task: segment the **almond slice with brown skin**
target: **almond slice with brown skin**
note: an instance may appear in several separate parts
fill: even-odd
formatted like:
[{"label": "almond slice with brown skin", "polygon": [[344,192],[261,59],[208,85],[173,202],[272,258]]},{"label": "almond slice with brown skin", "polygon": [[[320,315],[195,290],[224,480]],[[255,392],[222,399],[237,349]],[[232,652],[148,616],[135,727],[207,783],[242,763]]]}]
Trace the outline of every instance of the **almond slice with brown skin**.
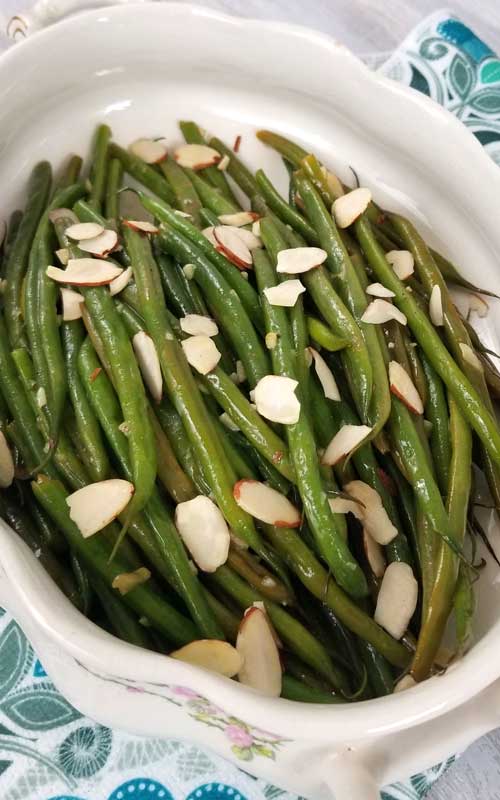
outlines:
[{"label": "almond slice with brown skin", "polygon": [[212,337],[218,334],[218,327],[214,320],[205,316],[197,314],[188,314],[179,318],[180,326],[183,332],[192,335],[202,335]]},{"label": "almond slice with brown skin", "polygon": [[128,148],[131,153],[139,158],[147,164],[157,164],[166,159],[168,153],[166,145],[160,141],[145,138],[141,138],[134,141]]},{"label": "almond slice with brown skin", "polygon": [[149,234],[155,234],[159,233],[159,229],[157,226],[150,222],[142,220],[135,220],[127,219],[122,222],[123,225],[132,229],[138,232]]},{"label": "almond slice with brown skin", "polygon": [[400,280],[404,281],[414,273],[414,258],[412,253],[407,250],[393,250],[386,253],[386,259],[392,267],[394,272]]},{"label": "almond slice with brown skin", "polygon": [[61,288],[62,310],[62,317],[64,321],[71,321],[79,319],[82,317],[82,305],[84,302],[83,296],[77,292],[66,288]]},{"label": "almond slice with brown skin", "polygon": [[122,273],[109,284],[109,290],[111,295],[115,295],[121,292],[127,285],[133,277],[133,271],[132,267],[127,267]]},{"label": "almond slice with brown skin", "polygon": [[133,337],[132,342],[134,351],[144,380],[152,396],[156,403],[160,403],[163,393],[163,382],[161,368],[156,348],[152,339],[145,331],[139,331]]},{"label": "almond slice with brown skin", "polygon": [[395,293],[391,290],[385,287],[380,283],[374,283],[369,285],[366,289],[366,293],[372,296],[383,298],[390,298],[395,296]]},{"label": "almond slice with brown skin", "polygon": [[258,413],[267,419],[284,424],[293,424],[298,421],[300,414],[300,403],[294,392],[299,382],[283,376],[267,375],[260,379],[255,388],[253,396]]},{"label": "almond slice with brown skin", "polygon": [[188,362],[198,372],[205,375],[212,371],[220,361],[221,354],[212,339],[205,335],[196,335],[183,340],[181,344]]},{"label": "almond slice with brown skin", "polygon": [[372,429],[365,425],[343,425],[332,439],[326,449],[322,457],[321,462],[326,465],[333,466],[343,459],[353,450],[371,433]]},{"label": "almond slice with brown skin", "polygon": [[260,609],[253,606],[246,610],[238,632],[236,648],[243,661],[243,665],[238,673],[239,682],[251,687],[267,697],[279,697],[281,693],[282,681],[282,672],[279,651],[271,630],[267,615]]},{"label": "almond slice with brown skin", "polygon": [[88,538],[104,528],[111,522],[125,509],[134,494],[134,486],[131,482],[120,479],[110,479],[90,484],[69,495],[65,500],[70,510],[70,517],[77,526],[84,538]]},{"label": "almond slice with brown skin", "polygon": [[418,598],[418,584],[413,574],[412,567],[402,562],[393,562],[386,568],[379,592],[374,617],[375,621],[380,625],[394,638],[398,640],[403,636],[415,611]]},{"label": "almond slice with brown skin", "polygon": [[213,148],[206,145],[194,144],[184,144],[175,150],[174,154],[174,158],[180,166],[192,169],[196,171],[215,165],[222,159],[220,153]]},{"label": "almond slice with brown skin", "polygon": [[264,289],[264,294],[270,305],[285,307],[293,307],[296,303],[299,295],[306,291],[300,280],[296,279],[287,280],[275,286]]},{"label": "almond slice with brown skin", "polygon": [[306,272],[324,263],[327,257],[326,251],[317,247],[300,247],[282,250],[278,253],[276,269],[278,273],[295,274]]},{"label": "almond slice with brown skin", "polygon": [[368,305],[361,318],[361,322],[372,324],[382,324],[394,319],[401,324],[407,325],[407,318],[398,308],[388,301],[383,299],[376,299]]},{"label": "almond slice with brown skin", "polygon": [[79,248],[84,251],[100,257],[106,257],[111,251],[115,249],[118,243],[118,235],[114,230],[106,229],[104,231],[94,238],[90,238],[79,242]]},{"label": "almond slice with brown skin", "polygon": [[364,529],[377,542],[382,545],[386,545],[390,542],[398,535],[398,531],[391,521],[383,505],[381,498],[377,491],[363,481],[357,480],[353,480],[344,486],[344,491],[358,501]]},{"label": "almond slice with brown skin", "polygon": [[392,360],[389,364],[389,379],[390,389],[392,393],[401,400],[412,413],[419,415],[424,414],[424,407],[420,396],[410,376],[400,363]]},{"label": "almond slice with brown skin", "polygon": [[260,215],[254,212],[248,211],[242,211],[234,213],[219,215],[219,219],[222,224],[236,227],[240,227],[251,224],[259,219]]},{"label": "almond slice with brown skin", "polygon": [[149,580],[151,576],[150,570],[145,567],[141,567],[132,572],[122,573],[114,578],[112,582],[112,588],[116,589],[123,597],[131,591]]},{"label": "almond slice with brown skin", "polygon": [[169,654],[171,658],[193,665],[230,678],[234,677],[243,668],[243,659],[241,655],[232,645],[227,642],[213,639],[206,639],[204,640],[196,640]]},{"label": "almond slice with brown skin", "polygon": [[66,236],[75,241],[82,241],[95,238],[104,232],[104,228],[101,224],[90,222],[85,223],[76,223],[66,228],[65,232]]},{"label": "almond slice with brown skin", "polygon": [[216,504],[203,494],[192,499],[178,504],[175,513],[175,524],[184,543],[198,567],[206,572],[213,572],[227,561],[230,543],[230,532],[224,517]]},{"label": "almond slice with brown skin", "polygon": [[347,228],[365,211],[371,201],[372,197],[371,191],[365,187],[360,187],[338,197],[334,202],[332,206],[332,213],[339,228]]},{"label": "almond slice with brown skin", "polygon": [[276,527],[299,527],[301,523],[301,515],[297,508],[281,493],[261,482],[250,479],[244,479],[237,482],[233,488],[233,495],[237,504],[253,517]]},{"label": "almond slice with brown skin", "polygon": [[433,324],[438,327],[444,325],[444,318],[441,289],[436,283],[432,289],[429,301],[429,316]]},{"label": "almond slice with brown skin", "polygon": [[308,349],[313,358],[315,366],[315,370],[322,387],[324,394],[326,398],[335,401],[340,401],[341,397],[334,376],[328,365],[321,355],[314,348],[310,347]]},{"label": "almond slice with brown skin", "polygon": [[13,482],[15,474],[15,467],[12,453],[5,437],[4,433],[0,430],[0,488],[4,489],[9,487]]},{"label": "almond slice with brown skin", "polygon": [[217,248],[236,266],[241,269],[247,269],[252,267],[252,256],[250,250],[239,235],[239,230],[230,226],[216,226],[213,230],[213,234],[217,244]]},{"label": "almond slice with brown skin", "polygon": [[68,267],[64,270],[51,266],[47,267],[46,275],[57,282],[73,285],[92,286],[106,285],[110,283],[124,271],[115,265],[109,262],[97,259],[87,258],[80,259],[70,259],[68,263]]}]

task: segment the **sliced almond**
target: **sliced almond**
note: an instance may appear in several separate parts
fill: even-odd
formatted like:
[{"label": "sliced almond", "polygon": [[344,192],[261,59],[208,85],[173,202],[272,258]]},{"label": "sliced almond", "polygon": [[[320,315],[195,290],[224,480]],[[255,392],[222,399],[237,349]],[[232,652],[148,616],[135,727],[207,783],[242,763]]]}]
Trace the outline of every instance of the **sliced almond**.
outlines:
[{"label": "sliced almond", "polygon": [[90,238],[79,242],[79,248],[84,251],[100,257],[106,257],[110,252],[116,248],[118,241],[118,234],[113,230],[109,229],[105,229],[102,233],[94,238]]},{"label": "sliced almond", "polygon": [[321,171],[325,179],[330,192],[335,199],[343,195],[345,191],[343,186],[337,175],[327,170],[325,166],[321,166]]},{"label": "sliced almond", "polygon": [[121,292],[127,285],[133,277],[133,269],[129,266],[116,278],[109,284],[109,290],[111,295],[115,295]]},{"label": "sliced almond", "polygon": [[257,384],[254,391],[254,400],[259,414],[272,421],[284,424],[293,424],[297,422],[300,416],[300,403],[295,394],[295,390],[298,385],[298,381],[282,376],[266,375]]},{"label": "sliced almond", "polygon": [[404,634],[416,608],[418,596],[418,584],[413,574],[412,567],[402,562],[392,562],[387,568],[383,577],[378,596],[374,619],[380,625],[394,638],[399,640]]},{"label": "sliced almond", "polygon": [[476,313],[479,317],[486,317],[489,311],[489,306],[486,300],[480,295],[452,285],[448,290],[452,300],[462,317],[468,319],[472,312]]},{"label": "sliced almond", "polygon": [[36,403],[38,407],[38,408],[42,408],[47,405],[47,400],[46,393],[44,387],[41,386],[37,389],[36,394]]},{"label": "sliced almond", "polygon": [[110,479],[90,484],[69,495],[65,500],[70,510],[70,517],[77,526],[84,538],[89,537],[101,530],[114,520],[125,508],[133,496],[134,486],[131,482],[120,479]]},{"label": "sliced almond", "polygon": [[407,318],[399,309],[387,300],[380,299],[376,299],[369,304],[361,317],[361,321],[370,324],[382,324],[394,319],[401,324],[407,325]]},{"label": "sliced almond", "polygon": [[71,239],[75,241],[82,241],[95,238],[104,232],[104,228],[101,224],[90,222],[76,223],[66,228],[65,234]]},{"label": "sliced almond", "polygon": [[391,521],[383,505],[381,498],[377,491],[367,484],[359,480],[353,480],[343,487],[345,492],[359,502],[360,512],[364,529],[378,544],[385,545],[392,541],[398,534],[398,531]]},{"label": "sliced almond", "polygon": [[47,276],[58,282],[72,285],[93,286],[105,285],[111,283],[116,277],[122,273],[122,269],[111,263],[97,259],[87,258],[80,259],[69,259],[68,266],[65,270],[51,266],[48,267],[46,271]]},{"label": "sliced almond", "polygon": [[407,250],[393,250],[386,253],[386,259],[392,267],[394,272],[401,281],[405,280],[414,273],[414,258],[412,253]]},{"label": "sliced almond", "polygon": [[333,466],[345,457],[361,443],[371,432],[372,428],[365,425],[343,425],[332,439],[326,449],[322,457],[321,462],[327,465]]},{"label": "sliced almond", "polygon": [[297,247],[283,250],[278,253],[276,269],[278,273],[297,274],[306,272],[324,263],[327,257],[326,251],[317,247]]},{"label": "sliced almond", "polygon": [[333,498],[329,498],[328,502],[333,513],[344,514],[352,513],[359,521],[363,521],[363,509],[360,503],[343,497],[335,497]]},{"label": "sliced almond", "polygon": [[371,191],[365,187],[360,187],[338,197],[334,202],[332,206],[332,213],[335,219],[336,224],[341,228],[347,228],[365,211],[371,201],[372,197]]},{"label": "sliced almond", "polygon": [[4,489],[9,487],[13,482],[15,474],[15,467],[11,451],[4,434],[1,430],[0,432],[0,488]]},{"label": "sliced almond", "polygon": [[225,171],[228,167],[230,163],[230,158],[226,153],[222,158],[217,165],[217,169],[220,171]]},{"label": "sliced almond", "polygon": [[393,690],[393,693],[398,693],[416,687],[417,683],[413,677],[409,674],[407,674],[396,683]]},{"label": "sliced almond", "polygon": [[366,293],[372,296],[383,298],[387,298],[394,297],[395,293],[391,290],[386,288],[380,283],[374,283],[369,285],[366,289]]},{"label": "sliced almond", "polygon": [[147,164],[155,164],[159,163],[167,158],[168,150],[163,142],[145,138],[140,138],[133,142],[129,147],[129,151]]},{"label": "sliced almond", "polygon": [[239,235],[239,230],[230,226],[216,226],[213,230],[213,234],[217,244],[217,248],[236,266],[241,269],[249,269],[252,265],[252,256],[250,250]]},{"label": "sliced almond", "polygon": [[278,335],[275,331],[266,333],[265,338],[265,344],[267,349],[271,350],[275,348],[278,342]]},{"label": "sliced almond", "polygon": [[248,248],[251,251],[262,248],[263,244],[260,238],[251,231],[241,227],[239,228],[235,228],[239,237]]},{"label": "sliced almond", "polygon": [[71,321],[79,319],[82,317],[82,303],[84,303],[84,299],[82,295],[75,291],[65,288],[61,288],[62,310],[62,317],[64,321]]},{"label": "sliced almond", "polygon": [[444,315],[443,311],[441,289],[436,283],[433,287],[430,297],[429,304],[429,315],[432,323],[436,326],[444,326]]},{"label": "sliced almond", "polygon": [[72,224],[79,224],[79,220],[77,216],[71,209],[65,208],[59,208],[49,211],[49,220],[54,224],[61,219],[68,221],[72,220],[71,221]]},{"label": "sliced almond", "polygon": [[424,414],[424,407],[420,396],[410,376],[400,363],[392,360],[389,364],[389,382],[391,392],[403,402],[412,413],[419,415]]},{"label": "sliced almond", "polygon": [[215,239],[214,230],[214,226],[208,226],[202,230],[202,233],[214,247],[218,247],[218,243],[216,237]]},{"label": "sliced almond", "polygon": [[67,266],[69,259],[70,254],[68,248],[62,248],[57,250],[56,249],[55,253],[58,259],[63,266]]},{"label": "sliced almond", "polygon": [[120,574],[115,577],[112,582],[112,588],[116,589],[123,596],[149,580],[151,576],[150,570],[145,567],[140,567],[134,571]]},{"label": "sliced almond", "polygon": [[138,232],[150,234],[155,234],[159,233],[159,229],[157,226],[150,222],[142,220],[134,220],[128,219],[123,221],[123,225],[132,229]]},{"label": "sliced almond", "polygon": [[170,657],[230,678],[234,677],[243,668],[243,659],[239,652],[228,642],[212,639],[194,641],[177,650],[170,653]]},{"label": "sliced almond", "polygon": [[213,572],[227,561],[230,543],[230,535],[228,526],[221,512],[216,504],[206,496],[199,495],[192,499],[178,504],[175,513],[175,524],[184,543],[198,567],[205,572]]},{"label": "sliced almond", "polygon": [[323,357],[313,348],[309,346],[308,350],[314,360],[315,370],[322,387],[324,394],[326,398],[335,401],[340,401],[341,397],[333,374]]},{"label": "sliced almond", "polygon": [[145,331],[139,331],[133,337],[132,342],[135,354],[144,380],[155,402],[160,403],[163,392],[163,384],[161,368],[156,348],[152,339]]},{"label": "sliced almond", "polygon": [[213,148],[206,145],[194,144],[184,144],[175,150],[174,154],[174,158],[180,166],[192,169],[196,171],[217,164],[221,159],[220,153]]},{"label": "sliced almond", "polygon": [[195,273],[195,269],[196,269],[194,264],[188,264],[185,264],[182,268],[183,273],[187,280],[192,280],[193,278]]},{"label": "sliced almond", "polygon": [[479,371],[483,372],[483,368],[482,364],[480,360],[473,349],[468,345],[464,343],[459,344],[464,361],[465,361]]},{"label": "sliced almond", "polygon": [[219,219],[222,224],[236,227],[240,227],[251,224],[259,219],[260,215],[254,212],[248,211],[242,211],[234,213],[219,215]]},{"label": "sliced almond", "polygon": [[363,547],[367,561],[375,577],[382,578],[385,572],[387,564],[384,554],[383,548],[372,537],[364,528],[363,535]]},{"label": "sliced almond", "polygon": [[307,291],[299,279],[293,279],[284,281],[276,286],[264,289],[264,294],[270,305],[285,307],[293,307],[295,304],[300,294]]},{"label": "sliced almond", "polygon": [[282,675],[281,664],[278,647],[272,634],[267,616],[260,608],[252,607],[246,611],[240,626],[237,638],[236,647],[243,661],[243,665],[238,674],[239,683],[252,687],[262,694],[269,697],[279,697],[281,693]]},{"label": "sliced almond", "polygon": [[201,374],[207,374],[215,368],[220,360],[221,354],[213,341],[209,336],[203,335],[196,335],[183,340],[181,344],[188,362],[192,366]]},{"label": "sliced almond", "polygon": [[249,479],[244,479],[237,482],[233,488],[233,496],[239,506],[257,519],[277,527],[299,527],[301,523],[301,515],[297,508],[281,493],[261,482]]},{"label": "sliced almond", "polygon": [[206,316],[195,314],[189,314],[180,318],[179,321],[182,331],[191,335],[202,335],[212,337],[218,334],[218,327],[214,320]]},{"label": "sliced almond", "polygon": [[256,220],[252,225],[252,233],[259,239],[261,234],[260,229],[260,220]]}]

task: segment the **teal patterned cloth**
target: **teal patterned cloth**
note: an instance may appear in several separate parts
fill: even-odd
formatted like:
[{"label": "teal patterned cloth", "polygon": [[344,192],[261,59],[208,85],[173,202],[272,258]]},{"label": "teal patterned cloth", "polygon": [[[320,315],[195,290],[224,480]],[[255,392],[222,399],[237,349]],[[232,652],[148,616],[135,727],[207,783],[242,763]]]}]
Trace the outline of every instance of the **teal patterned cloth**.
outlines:
[{"label": "teal patterned cloth", "polygon": [[[263,800],[298,800],[294,796],[250,776],[212,753],[173,739],[146,739],[107,729],[81,716],[55,689],[26,639],[13,619],[0,609],[0,797],[4,800]],[[468,27],[450,14],[439,13],[425,20],[415,29],[380,71],[427,94],[457,115],[485,147],[495,161],[500,164],[500,60]],[[385,789],[380,800],[421,800],[453,760],[452,756],[447,762]],[[249,732],[239,725],[228,731],[240,749],[252,757]]]}]

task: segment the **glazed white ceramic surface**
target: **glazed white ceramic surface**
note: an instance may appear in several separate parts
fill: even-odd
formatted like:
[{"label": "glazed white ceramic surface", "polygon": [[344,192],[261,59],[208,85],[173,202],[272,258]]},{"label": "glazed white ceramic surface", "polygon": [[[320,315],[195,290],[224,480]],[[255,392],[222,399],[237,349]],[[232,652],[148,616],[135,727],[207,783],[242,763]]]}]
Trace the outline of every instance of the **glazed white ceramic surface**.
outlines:
[{"label": "glazed white ceramic surface", "polygon": [[[247,163],[262,166],[280,186],[286,185],[281,160],[254,138],[258,127],[274,128],[304,143],[350,182],[352,164],[363,185],[371,186],[382,205],[406,211],[432,242],[453,258],[471,280],[500,292],[498,204],[500,173],[457,120],[419,94],[373,75],[349,52],[321,34],[292,26],[239,20],[191,6],[166,3],[114,7],[69,18],[16,46],[0,59],[0,183],[3,191],[0,211],[5,214],[22,202],[25,181],[35,160],[48,157],[56,166],[69,151],[85,154],[95,124],[106,120],[124,145],[140,135],[164,135],[173,143],[180,140],[175,121],[193,118],[228,141],[242,134],[241,156]],[[205,724],[212,714],[230,724],[230,716],[241,720],[274,751],[274,760],[264,757],[240,765],[276,784],[308,797],[366,800],[378,797],[377,787],[412,774],[461,749],[500,722],[500,665],[499,576],[490,561],[481,577],[474,649],[445,674],[402,694],[347,706],[315,707],[261,697],[234,682],[120,642],[84,619],[59,592],[20,540],[4,523],[0,524],[0,603],[16,616],[58,688],[79,710],[103,723],[138,733],[192,739],[239,763],[223,731]],[[496,347],[500,317],[494,302],[482,334]],[[206,718],[195,718],[193,692],[201,696]]]}]

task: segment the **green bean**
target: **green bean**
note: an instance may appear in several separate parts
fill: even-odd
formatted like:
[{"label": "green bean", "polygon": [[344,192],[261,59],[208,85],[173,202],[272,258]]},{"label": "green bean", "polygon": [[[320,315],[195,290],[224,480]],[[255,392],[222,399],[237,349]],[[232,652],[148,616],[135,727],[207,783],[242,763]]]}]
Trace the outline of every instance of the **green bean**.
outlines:
[{"label": "green bean", "polygon": [[188,437],[183,425],[182,420],[175,408],[166,397],[163,397],[161,403],[156,409],[156,413],[161,424],[172,445],[175,454],[178,460],[195,485],[199,493],[209,495],[211,490],[205,478],[202,470],[195,456]]},{"label": "green bean", "polygon": [[[421,629],[411,669],[413,677],[419,682],[429,676],[452,608],[458,572],[458,564],[456,556],[446,544],[440,541],[435,568],[435,579],[428,606],[428,612]],[[447,501],[447,510],[450,522],[450,529],[455,540],[460,546],[464,540],[467,522],[467,516],[471,486],[472,464],[472,438],[470,429],[454,400],[450,398],[450,436],[452,444],[452,453]]]},{"label": "green bean", "polygon": [[120,147],[115,143],[111,143],[108,150],[110,158],[117,158],[121,161],[124,171],[141,183],[158,197],[168,203],[175,203],[175,196],[169,184],[162,175],[149,165],[136,156]]},{"label": "green bean", "polygon": [[437,481],[442,493],[446,494],[448,487],[448,481],[451,453],[448,408],[443,383],[436,373],[426,356],[422,353],[422,365],[424,370],[428,388],[427,401],[425,405],[425,415],[432,425],[430,437],[430,444],[432,455],[436,468]]},{"label": "green bean", "polygon": [[197,189],[197,184],[192,178],[190,170],[184,170],[173,158],[168,158],[159,163],[160,168],[171,187],[175,195],[177,207],[185,213],[189,214],[196,226],[200,228],[200,217],[199,212],[202,204]]},{"label": "green bean", "polygon": [[220,441],[228,462],[232,471],[232,479],[238,480],[247,479],[258,480],[259,476],[252,461],[248,457],[246,452],[239,447],[235,440],[231,437],[230,432],[220,420],[216,413],[212,413],[209,407],[206,407],[216,434]]},{"label": "green bean", "polygon": [[277,491],[287,496],[291,489],[290,482],[278,472],[278,470],[255,449],[245,437],[242,432],[234,431],[231,435],[237,442],[240,448],[245,450],[260,474],[262,480]]},{"label": "green bean", "polygon": [[421,625],[428,618],[430,600],[435,580],[435,572],[436,558],[439,545],[439,538],[425,514],[419,508],[416,518],[417,537],[421,579]]},{"label": "green bean", "polygon": [[175,455],[169,440],[156,416],[154,409],[150,406],[149,415],[155,438],[158,466],[158,477],[164,487],[176,503],[184,502],[196,496],[196,490],[194,484],[181,467]]},{"label": "green bean", "polygon": [[93,208],[100,212],[105,195],[108,164],[108,149],[111,136],[111,129],[106,125],[99,125],[96,131],[93,146],[92,161],[90,175],[91,188],[89,199],[89,205]]},{"label": "green bean", "polygon": [[277,151],[292,164],[296,167],[300,167],[303,159],[308,155],[307,151],[295,143],[280,135],[267,130],[259,130],[256,134],[257,138]]},{"label": "green bean", "polygon": [[67,162],[66,165],[59,178],[57,184],[58,189],[66,188],[74,184],[79,180],[81,171],[83,165],[83,161],[81,157],[75,154],[70,157]]},{"label": "green bean", "polygon": [[246,581],[249,585],[260,593],[265,598],[282,605],[291,605],[293,602],[293,598],[287,588],[279,581],[266,569],[247,551],[231,546],[226,563],[233,571]]},{"label": "green bean", "polygon": [[407,331],[403,328],[403,337],[408,359],[410,366],[410,374],[414,384],[422,400],[424,407],[428,405],[428,390],[427,381],[421,357],[418,351],[416,343],[412,342],[409,337]]},{"label": "green bean", "polygon": [[5,278],[5,270],[7,261],[10,256],[11,251],[16,239],[18,231],[24,215],[22,210],[17,209],[11,213],[4,238],[3,240],[1,249],[2,253],[2,260],[1,277]]},{"label": "green bean", "polygon": [[[75,550],[90,569],[97,572],[109,587],[117,576],[130,571],[130,563],[119,551],[111,561],[112,545],[103,536],[83,537],[75,524],[70,518],[64,489],[58,481],[46,480],[31,485],[37,499],[64,533],[71,548]],[[192,622],[177,611],[164,600],[150,589],[146,583],[138,586],[124,597],[124,602],[128,605],[140,616],[146,616],[153,626],[176,645],[183,645],[197,638],[197,631]]]},{"label": "green bean", "polygon": [[391,669],[386,661],[374,647],[363,639],[358,639],[357,644],[367,671],[369,682],[373,690],[376,697],[386,696],[393,693],[394,686],[394,680]]},{"label": "green bean", "polygon": [[224,632],[226,639],[230,642],[235,644],[238,633],[241,619],[229,609],[216,597],[206,589],[207,588],[202,586],[205,598],[213,613],[218,623]]},{"label": "green bean", "polygon": [[[216,166],[209,166],[200,170],[200,174],[208,179],[210,183],[221,191],[221,192],[228,200],[238,202],[231,190],[223,171],[219,170]],[[196,123],[189,121],[180,121],[179,126],[187,143],[192,144],[206,144],[205,138]]]},{"label": "green bean", "polygon": [[[332,513],[323,486],[312,428],[302,407],[298,423],[285,426],[290,453],[305,514],[315,538],[316,544],[340,585],[355,596],[363,596],[367,590],[364,575],[351,554],[337,524],[336,516]],[[263,296],[263,306],[268,332],[275,332],[278,336],[277,344],[271,352],[275,374],[295,379],[296,374],[290,330],[286,312],[283,308],[271,305]],[[263,251],[256,251],[254,256],[257,281],[261,293],[267,288],[275,285],[276,281],[270,260]],[[268,220],[261,220],[261,231],[264,241],[268,245],[267,227],[263,225]],[[298,386],[297,396],[302,403],[302,395]]]},{"label": "green bean", "polygon": [[[218,217],[220,215],[236,213],[240,210],[239,204],[229,199],[217,188],[206,181],[193,170],[185,169],[184,171],[185,175],[191,182],[195,191],[199,197],[202,206],[207,208]],[[194,218],[195,224],[200,221]],[[221,224],[218,220],[217,224]]]},{"label": "green bean", "polygon": [[306,685],[306,684],[290,675],[286,673],[282,677],[282,686],[281,697],[290,700],[301,702],[320,704],[334,704],[346,702],[343,698],[339,695]]},{"label": "green bean", "polygon": [[[386,546],[386,551],[390,561],[397,560],[401,560],[410,564],[414,563],[419,568],[420,560],[417,539],[417,526],[414,497],[410,486],[397,467],[391,456],[384,458],[384,466],[390,480],[392,480],[395,486],[395,495],[398,501],[397,510],[397,514],[403,525],[405,533],[407,557],[396,558],[392,556],[393,550],[393,543]],[[389,496],[392,504],[395,505],[395,502],[383,484],[382,484],[384,492]],[[409,539],[413,549],[415,558],[411,557],[408,539]],[[399,535],[393,542],[397,543]]]},{"label": "green bean", "polygon": [[176,315],[180,317],[193,312],[191,300],[181,279],[182,271],[177,268],[171,258],[157,247],[155,247],[154,252],[159,271],[166,300]]},{"label": "green bean", "polygon": [[271,182],[262,169],[258,169],[255,176],[257,184],[268,206],[285,224],[289,225],[293,228],[311,244],[319,246],[319,238],[318,233],[312,225],[297,211],[290,206],[279,194]]},{"label": "green bean", "polygon": [[349,342],[347,338],[343,338],[333,333],[330,327],[317,318],[306,315],[306,322],[310,338],[321,347],[331,352],[342,350],[348,346]]},{"label": "green bean", "polygon": [[71,552],[70,559],[71,568],[75,579],[80,599],[79,608],[86,617],[90,616],[93,599],[93,588],[90,583],[89,575],[79,556],[75,552]]},{"label": "green bean", "polygon": [[472,630],[472,622],[476,607],[473,585],[470,574],[470,570],[462,562],[460,565],[453,603],[457,644],[459,654],[463,654],[467,648],[470,641]]},{"label": "green bean", "polygon": [[119,191],[122,185],[123,169],[121,161],[116,158],[112,158],[109,162],[106,188],[105,191],[105,214],[106,218],[119,222],[120,214]]},{"label": "green bean", "polygon": [[212,137],[208,144],[215,149],[223,156],[227,155],[229,159],[229,163],[227,169],[227,173],[247,196],[251,199],[258,193],[258,187],[253,175],[230,148],[227,147],[221,140],[216,137]]},{"label": "green bean", "polygon": [[137,618],[127,607],[114,591],[110,589],[106,583],[94,575],[92,580],[94,589],[107,618],[113,630],[118,637],[124,641],[139,647],[151,650],[151,641],[143,625],[140,624]]},{"label": "green bean", "polygon": [[41,162],[33,169],[28,186],[28,202],[18,229],[16,237],[7,255],[5,269],[6,286],[4,297],[4,309],[5,319],[9,340],[12,348],[26,346],[27,342],[23,329],[22,300],[22,287],[27,268],[30,251],[42,214],[47,204],[52,180],[51,166],[46,162]]}]

